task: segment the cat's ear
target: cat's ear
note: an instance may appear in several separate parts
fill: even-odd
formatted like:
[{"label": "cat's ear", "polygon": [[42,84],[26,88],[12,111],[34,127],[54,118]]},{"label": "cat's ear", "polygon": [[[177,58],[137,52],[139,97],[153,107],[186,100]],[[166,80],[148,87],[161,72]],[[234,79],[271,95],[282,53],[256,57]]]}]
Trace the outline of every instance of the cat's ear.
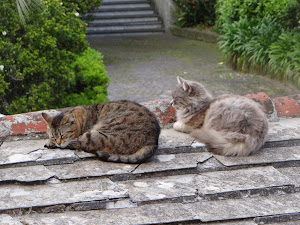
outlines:
[{"label": "cat's ear", "polygon": [[51,124],[51,123],[53,119],[53,117],[47,113],[42,112],[42,116],[45,121],[49,124]]},{"label": "cat's ear", "polygon": [[75,122],[75,120],[74,115],[72,115],[68,118],[68,122],[71,124],[74,124]]},{"label": "cat's ear", "polygon": [[183,88],[184,91],[190,93],[192,92],[192,88],[191,87],[188,83],[184,81],[182,84]]},{"label": "cat's ear", "polygon": [[184,81],[184,79],[179,76],[177,76],[177,80],[179,85],[181,85]]},{"label": "cat's ear", "polygon": [[73,109],[71,113],[69,118],[69,122],[71,122],[72,123],[71,121],[73,120],[73,124],[75,121],[75,123],[81,130],[83,127],[83,126],[85,118],[85,110],[81,107],[77,107]]}]

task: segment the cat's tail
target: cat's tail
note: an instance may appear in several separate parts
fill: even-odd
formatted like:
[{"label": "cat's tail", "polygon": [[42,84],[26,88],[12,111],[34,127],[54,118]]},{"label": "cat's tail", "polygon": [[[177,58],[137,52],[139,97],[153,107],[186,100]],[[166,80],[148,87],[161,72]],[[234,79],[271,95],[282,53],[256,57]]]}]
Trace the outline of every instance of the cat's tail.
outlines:
[{"label": "cat's tail", "polygon": [[126,155],[114,154],[104,151],[97,151],[96,153],[99,158],[104,161],[116,162],[129,163],[134,164],[138,163],[142,163],[144,162],[152,156],[156,151],[158,147],[157,145],[149,145],[141,148],[137,151],[134,153],[130,155]]},{"label": "cat's tail", "polygon": [[264,140],[258,140],[254,138],[249,135],[235,132],[230,132],[218,131],[206,128],[203,128],[195,130],[191,133],[191,136],[200,142],[206,145],[211,152],[221,155],[228,156],[246,156],[260,148],[264,142]]}]

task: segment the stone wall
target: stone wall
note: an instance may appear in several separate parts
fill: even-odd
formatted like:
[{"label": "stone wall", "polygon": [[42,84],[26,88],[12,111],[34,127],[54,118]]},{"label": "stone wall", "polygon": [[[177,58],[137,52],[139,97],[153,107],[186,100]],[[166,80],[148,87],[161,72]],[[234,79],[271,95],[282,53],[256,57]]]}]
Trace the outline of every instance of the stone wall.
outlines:
[{"label": "stone wall", "polygon": [[170,32],[170,26],[174,24],[176,20],[176,18],[173,14],[173,10],[174,11],[176,6],[173,0],[152,0],[152,1],[155,5],[156,10],[162,19],[163,20],[166,31],[166,32]]}]

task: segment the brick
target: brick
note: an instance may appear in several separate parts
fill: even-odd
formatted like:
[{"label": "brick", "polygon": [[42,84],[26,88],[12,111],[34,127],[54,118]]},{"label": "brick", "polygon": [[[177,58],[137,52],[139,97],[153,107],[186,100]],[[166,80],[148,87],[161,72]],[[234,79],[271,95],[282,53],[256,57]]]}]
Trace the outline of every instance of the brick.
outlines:
[{"label": "brick", "polygon": [[300,115],[300,96],[299,94],[297,95],[289,96],[274,98],[273,100],[275,104],[276,110],[279,117],[299,117]]},{"label": "brick", "polygon": [[173,123],[176,121],[175,110],[170,104],[170,99],[161,99],[163,100],[152,101],[145,103],[143,103],[156,117],[158,120],[160,124],[164,124]]},{"label": "brick", "polygon": [[[7,116],[0,118],[0,138],[4,138],[8,136],[28,135],[44,133],[46,132],[47,128],[46,122],[43,119],[41,115],[42,110],[41,112],[36,112],[20,114],[12,115]],[[48,110],[47,112],[54,115],[58,113],[58,111],[54,110]]]},{"label": "brick", "polygon": [[247,94],[246,97],[250,98],[257,102],[261,104],[265,113],[270,114],[272,114],[274,111],[274,109],[272,101],[267,94],[263,92],[260,92],[256,94]]}]

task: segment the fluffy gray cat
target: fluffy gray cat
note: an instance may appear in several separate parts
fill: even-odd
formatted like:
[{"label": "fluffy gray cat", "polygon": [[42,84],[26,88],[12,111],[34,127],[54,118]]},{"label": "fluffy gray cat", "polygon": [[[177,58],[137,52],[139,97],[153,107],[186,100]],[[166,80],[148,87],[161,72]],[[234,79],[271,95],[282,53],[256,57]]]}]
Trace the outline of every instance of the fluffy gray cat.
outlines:
[{"label": "fluffy gray cat", "polygon": [[213,98],[211,94],[200,83],[186,80],[178,76],[177,79],[179,84],[172,94],[173,98],[171,104],[176,110],[177,121],[174,125],[174,129],[178,131],[188,133],[199,142],[204,143],[212,153],[228,156],[245,156],[260,149],[265,142],[268,131],[268,122],[265,114],[259,104],[252,100],[242,96],[227,94]]}]

